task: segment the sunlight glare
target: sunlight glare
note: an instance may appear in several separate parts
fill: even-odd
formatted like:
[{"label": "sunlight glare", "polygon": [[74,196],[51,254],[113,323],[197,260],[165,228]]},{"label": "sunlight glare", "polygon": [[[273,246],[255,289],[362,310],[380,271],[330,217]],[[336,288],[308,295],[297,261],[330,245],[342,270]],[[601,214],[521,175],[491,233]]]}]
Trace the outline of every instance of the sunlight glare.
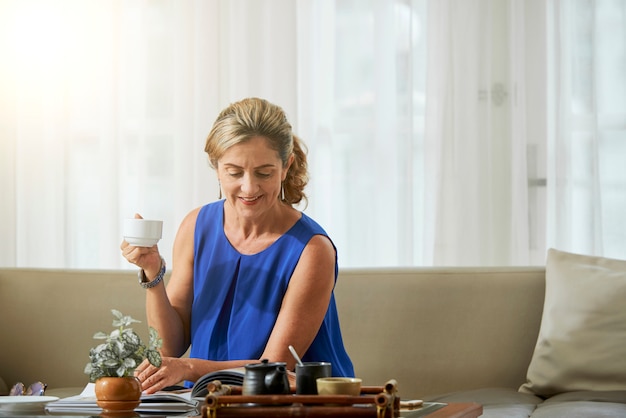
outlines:
[{"label": "sunlight glare", "polygon": [[67,44],[67,22],[64,22],[62,14],[57,6],[50,6],[59,3],[45,2],[27,2],[17,2],[14,18],[8,34],[10,44],[12,48],[13,64],[18,75],[27,75],[34,76],[60,70],[61,58],[65,53],[64,48]]}]

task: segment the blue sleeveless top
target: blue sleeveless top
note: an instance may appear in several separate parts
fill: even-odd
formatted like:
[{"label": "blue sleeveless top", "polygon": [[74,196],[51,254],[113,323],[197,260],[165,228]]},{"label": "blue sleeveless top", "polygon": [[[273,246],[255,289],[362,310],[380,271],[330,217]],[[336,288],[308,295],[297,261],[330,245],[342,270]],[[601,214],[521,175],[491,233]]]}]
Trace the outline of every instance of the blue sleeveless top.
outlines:
[{"label": "blue sleeveless top", "polygon": [[[194,294],[191,317],[191,348],[190,357],[220,361],[243,359],[260,359],[273,328],[292,274],[304,248],[312,237],[319,234],[327,236],[326,232],[314,221],[303,213],[300,220],[269,247],[254,255],[241,255],[230,243],[224,233],[224,199],[201,207],[196,221],[194,243]],[[343,345],[334,295],[332,293],[327,313],[317,335],[306,353],[301,353],[302,361],[326,361],[331,363],[333,376],[354,376],[353,365]],[[339,271],[335,261],[335,281]]]}]

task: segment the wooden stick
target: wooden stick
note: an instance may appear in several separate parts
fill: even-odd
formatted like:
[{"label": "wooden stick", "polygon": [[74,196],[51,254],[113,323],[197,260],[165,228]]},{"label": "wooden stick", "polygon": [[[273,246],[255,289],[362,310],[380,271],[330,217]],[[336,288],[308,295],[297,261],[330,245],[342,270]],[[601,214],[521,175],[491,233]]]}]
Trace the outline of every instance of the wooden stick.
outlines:
[{"label": "wooden stick", "polygon": [[[257,408],[257,407],[234,406],[219,408],[215,411],[203,406],[201,415],[205,418],[245,418],[249,417],[300,418],[323,418],[327,417],[348,418],[374,418],[378,417],[378,411],[375,407],[370,408],[354,406],[290,406],[282,407],[278,406]],[[386,410],[384,416],[391,418],[390,414],[390,410]]]},{"label": "wooden stick", "polygon": [[384,387],[386,392],[390,394],[397,392],[397,387],[398,385],[396,380],[395,379],[391,379],[386,383]]},{"label": "wooden stick", "polygon": [[376,394],[380,393],[384,391],[384,387],[380,386],[362,386],[361,389],[361,393],[364,394]]},{"label": "wooden stick", "polygon": [[[225,395],[221,396],[212,394],[208,394],[206,398],[207,407],[216,407],[220,405],[243,404],[268,405],[312,404],[331,404],[344,405],[367,404],[377,404],[378,401],[376,397],[366,396],[332,395]],[[386,398],[380,402],[389,402]]]},{"label": "wooden stick", "polygon": [[383,386],[361,386],[361,393],[366,394],[377,394],[383,392],[387,393],[392,394],[397,392],[397,382],[395,379],[391,379]]},{"label": "wooden stick", "polygon": [[375,397],[376,405],[380,407],[386,407],[392,404],[393,400],[394,400],[394,396],[386,393],[380,393]]}]

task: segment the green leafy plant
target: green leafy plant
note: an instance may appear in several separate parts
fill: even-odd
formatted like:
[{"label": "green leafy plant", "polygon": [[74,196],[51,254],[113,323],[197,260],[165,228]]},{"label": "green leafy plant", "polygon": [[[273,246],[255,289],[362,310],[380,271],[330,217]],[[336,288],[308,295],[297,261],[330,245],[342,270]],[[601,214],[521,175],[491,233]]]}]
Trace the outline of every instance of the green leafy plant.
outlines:
[{"label": "green leafy plant", "polygon": [[84,372],[90,376],[90,381],[94,382],[101,377],[118,377],[133,376],[134,371],[145,358],[154,366],[160,367],[162,360],[158,349],[163,345],[157,331],[149,326],[149,344],[146,346],[137,333],[130,328],[131,324],[141,322],[112,308],[114,330],[109,334],[98,332],[93,336],[94,339],[106,341],[90,349],[89,356],[91,360],[86,366]]}]

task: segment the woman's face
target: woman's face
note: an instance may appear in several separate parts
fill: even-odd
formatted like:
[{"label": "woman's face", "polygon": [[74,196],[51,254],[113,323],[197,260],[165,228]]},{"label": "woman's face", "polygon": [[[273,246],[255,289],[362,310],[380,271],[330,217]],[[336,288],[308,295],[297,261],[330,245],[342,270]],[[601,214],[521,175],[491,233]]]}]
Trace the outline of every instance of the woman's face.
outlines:
[{"label": "woman's face", "polygon": [[241,216],[254,217],[270,209],[279,203],[278,197],[281,190],[281,184],[286,175],[288,166],[284,168],[277,152],[269,147],[268,142],[264,137],[256,136],[245,142],[233,146],[226,151],[218,162],[218,176],[224,194],[227,200]]}]

